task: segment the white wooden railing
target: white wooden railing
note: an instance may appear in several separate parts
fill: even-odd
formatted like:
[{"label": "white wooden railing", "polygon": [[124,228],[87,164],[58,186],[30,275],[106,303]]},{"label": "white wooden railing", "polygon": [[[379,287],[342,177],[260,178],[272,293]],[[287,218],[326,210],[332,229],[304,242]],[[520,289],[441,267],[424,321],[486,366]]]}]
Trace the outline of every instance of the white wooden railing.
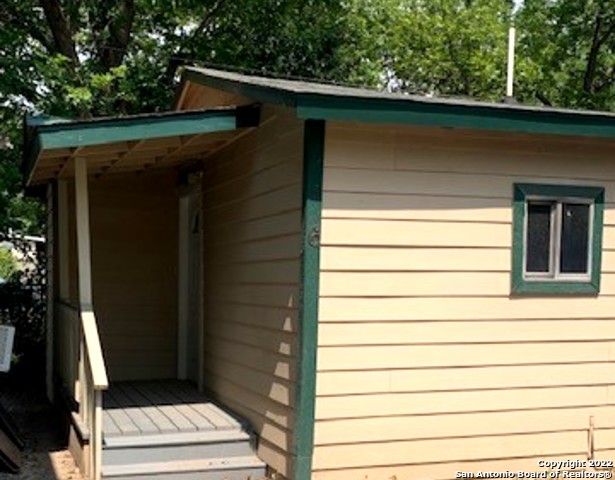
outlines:
[{"label": "white wooden railing", "polygon": [[[84,307],[80,309],[67,303],[60,301],[56,303],[58,316],[58,322],[61,345],[59,350],[64,353],[59,359],[60,372],[67,384],[75,386],[72,393],[79,404],[79,419],[82,427],[86,428],[89,435],[89,448],[85,450],[87,454],[83,459],[84,472],[89,480],[101,480],[102,452],[102,392],[108,388],[108,379],[95,315],[91,308]],[[73,368],[78,365],[77,369]]]},{"label": "white wooden railing", "polygon": [[102,467],[102,443],[103,439],[102,424],[103,405],[102,400],[102,392],[108,388],[108,380],[96,319],[92,309],[86,309],[82,307],[80,313],[81,324],[80,349],[79,395],[80,399],[80,415],[89,432],[89,460],[86,464],[86,475],[91,480],[100,480]]}]

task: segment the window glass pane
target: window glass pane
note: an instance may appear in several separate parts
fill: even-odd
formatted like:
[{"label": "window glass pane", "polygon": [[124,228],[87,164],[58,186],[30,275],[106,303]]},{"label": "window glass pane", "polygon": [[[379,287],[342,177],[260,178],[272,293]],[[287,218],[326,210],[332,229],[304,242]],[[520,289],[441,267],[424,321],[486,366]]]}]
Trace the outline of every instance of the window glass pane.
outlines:
[{"label": "window glass pane", "polygon": [[531,202],[528,202],[527,234],[526,243],[526,272],[550,272],[550,248],[551,216],[552,204]]},{"label": "window glass pane", "polygon": [[587,204],[580,204],[564,203],[562,206],[562,223],[561,242],[560,271],[563,273],[587,273],[588,269],[589,233],[589,218],[590,206]]}]

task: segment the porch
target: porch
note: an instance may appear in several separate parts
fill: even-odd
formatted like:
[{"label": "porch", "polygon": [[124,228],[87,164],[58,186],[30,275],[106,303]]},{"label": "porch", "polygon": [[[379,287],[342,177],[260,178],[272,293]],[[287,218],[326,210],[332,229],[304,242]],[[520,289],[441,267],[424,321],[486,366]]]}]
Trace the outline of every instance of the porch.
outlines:
[{"label": "porch", "polygon": [[254,437],[244,422],[197,390],[191,383],[177,380],[159,381],[116,382],[104,393],[102,422],[103,430],[102,477],[116,479],[164,478],[188,480],[206,477],[213,480],[240,479],[256,479],[264,476],[265,466],[254,454]]},{"label": "porch", "polygon": [[[60,389],[72,410],[71,449],[83,472],[92,480],[107,478],[136,480],[150,478],[181,479],[243,480],[259,478],[265,475],[265,466],[254,453],[256,442],[247,424],[232,415],[229,411],[203,394],[203,341],[200,257],[201,244],[198,196],[200,177],[191,173],[202,157],[224,146],[242,134],[242,127],[254,126],[254,109],[228,109],[84,122],[46,122],[33,129],[33,146],[28,155],[34,166],[29,181],[35,184],[48,181],[49,270],[48,391],[50,398]],[[174,379],[190,379],[191,383]]]}]

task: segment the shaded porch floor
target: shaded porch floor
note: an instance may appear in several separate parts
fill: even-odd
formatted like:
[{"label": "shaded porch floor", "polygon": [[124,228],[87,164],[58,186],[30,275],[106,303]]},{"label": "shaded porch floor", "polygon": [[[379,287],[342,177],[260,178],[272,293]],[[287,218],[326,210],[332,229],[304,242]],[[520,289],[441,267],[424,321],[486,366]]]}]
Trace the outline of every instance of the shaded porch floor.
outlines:
[{"label": "shaded porch floor", "polygon": [[175,434],[188,435],[196,438],[204,435],[212,435],[242,431],[246,431],[246,425],[240,420],[214,403],[205,395],[201,393],[189,382],[174,380],[155,381],[113,382],[103,396],[103,435],[107,443],[113,443],[114,439],[119,440],[123,437],[147,436],[148,437],[171,436]]}]

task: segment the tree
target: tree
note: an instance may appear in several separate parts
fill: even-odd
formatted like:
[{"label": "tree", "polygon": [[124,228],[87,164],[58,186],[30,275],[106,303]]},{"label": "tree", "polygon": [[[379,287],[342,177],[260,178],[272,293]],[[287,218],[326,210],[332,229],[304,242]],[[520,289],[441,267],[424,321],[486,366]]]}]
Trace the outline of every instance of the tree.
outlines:
[{"label": "tree", "polygon": [[18,269],[18,263],[11,253],[10,249],[4,247],[0,245],[0,278],[3,282],[9,279]]},{"label": "tree", "polygon": [[516,19],[520,34],[519,55],[520,74],[518,78],[519,98],[531,102],[537,100],[544,104],[562,107],[615,110],[615,0],[526,0]]},{"label": "tree", "polygon": [[150,112],[170,108],[177,78],[176,68],[183,64],[204,63],[287,76],[336,79],[346,78],[345,66],[337,53],[341,44],[350,39],[343,26],[343,5],[341,0],[175,0],[3,0],[0,5],[0,138],[8,139],[10,147],[0,152],[0,231],[9,227],[34,233],[41,209],[21,194],[18,170],[21,154],[21,118],[25,112],[36,111],[55,116],[82,117]]},{"label": "tree", "polygon": [[456,95],[490,99],[501,99],[504,95],[506,64],[507,32],[513,4],[508,0],[382,0],[377,2],[372,0],[356,0],[348,13],[360,27],[355,29],[365,32],[360,42],[364,60],[376,66],[366,70],[380,72],[379,84],[396,90],[443,95]]},{"label": "tree", "polygon": [[615,0],[525,0],[513,14],[516,2],[508,0],[355,0],[350,2],[346,14],[357,40],[355,49],[347,49],[344,54],[355,67],[349,71],[356,73],[370,84],[397,90],[444,95],[466,96],[496,101],[504,98],[507,55],[507,31],[512,22],[517,26],[518,40],[515,79],[517,99],[524,103],[573,108],[615,110]]}]

